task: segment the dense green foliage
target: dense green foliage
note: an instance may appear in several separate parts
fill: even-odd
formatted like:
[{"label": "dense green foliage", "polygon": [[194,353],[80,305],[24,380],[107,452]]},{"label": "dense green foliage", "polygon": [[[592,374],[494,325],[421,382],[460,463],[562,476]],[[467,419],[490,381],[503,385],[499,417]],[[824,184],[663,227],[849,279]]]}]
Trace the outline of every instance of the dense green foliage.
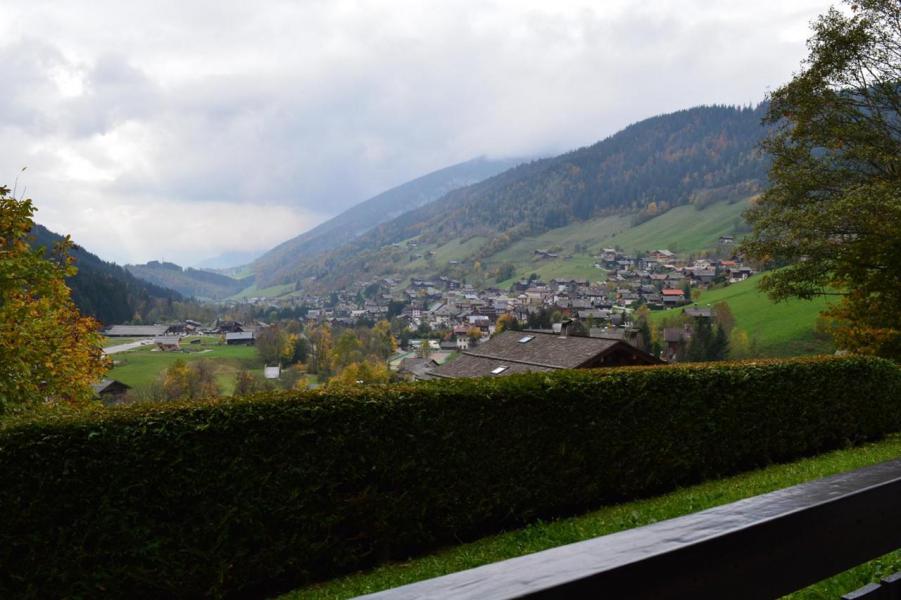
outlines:
[{"label": "dense green foliage", "polygon": [[8,422],[0,428],[0,556],[0,596],[130,595],[190,597],[266,591],[323,578],[444,543],[477,536],[534,519],[667,490],[680,485],[875,438],[901,427],[901,373],[894,364],[876,359],[844,358],[522,375],[507,378],[307,392],[180,406],[140,405],[121,410],[69,416],[44,415]]},{"label": "dense green foliage", "polygon": [[[106,262],[83,248],[75,246],[68,251],[75,260],[78,273],[66,279],[75,304],[83,314],[89,315],[106,324],[129,322],[136,318],[153,320],[153,316],[171,312],[172,303],[182,299],[177,292],[138,279],[116,264]],[[49,249],[61,241],[62,237],[36,224],[30,233],[34,236],[33,246]]]},{"label": "dense green foliage", "polygon": [[843,293],[842,299],[831,307],[830,314],[841,322],[835,330],[839,347],[901,359],[901,170],[901,4],[896,0],[852,0],[848,12],[832,8],[814,23],[814,34],[808,43],[810,54],[801,72],[772,94],[767,120],[777,127],[764,146],[773,158],[772,185],[747,215],[754,228],[744,248],[759,259],[787,266],[764,278],[763,287],[776,299]]},{"label": "dense green foliage", "polygon": [[481,236],[487,240],[469,257],[475,260],[490,257],[517,240],[580,221],[624,211],[660,214],[673,207],[689,203],[702,206],[714,201],[743,199],[761,190],[765,181],[767,162],[756,147],[767,131],[760,123],[766,106],[751,108],[717,106],[699,107],[641,121],[594,145],[553,158],[535,161],[513,168],[487,180],[450,192],[445,197],[386,222],[334,251],[294,257],[292,264],[273,270],[261,264],[257,272],[258,281],[283,282],[317,276],[316,285],[343,285],[368,274],[391,273],[407,251],[392,244],[415,238],[418,244],[439,244]]},{"label": "dense green foliage", "polygon": [[153,284],[174,290],[187,297],[217,300],[226,298],[237,293],[253,284],[253,276],[237,279],[213,272],[191,268],[184,268],[172,263],[155,261],[151,261],[145,264],[137,265],[126,265],[126,269],[136,277]]}]

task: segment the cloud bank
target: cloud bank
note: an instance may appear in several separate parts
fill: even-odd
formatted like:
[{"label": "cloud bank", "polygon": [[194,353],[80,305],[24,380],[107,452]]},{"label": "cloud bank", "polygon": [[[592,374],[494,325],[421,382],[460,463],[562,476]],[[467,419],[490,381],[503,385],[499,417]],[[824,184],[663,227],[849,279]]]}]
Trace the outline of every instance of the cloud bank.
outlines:
[{"label": "cloud bank", "polygon": [[227,251],[263,251],[372,195],[437,168],[480,155],[511,156],[549,154],[592,143],[643,117],[706,103],[749,104],[788,79],[804,57],[809,21],[828,7],[822,2],[627,2],[460,1],[456,2],[272,1],[255,8],[241,1],[68,3],[11,0],[0,14],[0,74],[7,85],[0,99],[0,182],[11,183],[23,165],[29,168],[19,179],[39,208],[37,220],[110,260],[136,262],[162,258],[187,265]]}]

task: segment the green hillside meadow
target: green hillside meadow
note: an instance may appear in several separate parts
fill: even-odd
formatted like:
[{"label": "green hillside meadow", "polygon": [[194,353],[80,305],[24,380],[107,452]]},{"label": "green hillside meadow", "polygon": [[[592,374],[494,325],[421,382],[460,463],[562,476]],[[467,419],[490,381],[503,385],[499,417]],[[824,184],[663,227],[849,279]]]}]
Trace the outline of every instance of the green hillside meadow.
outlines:
[{"label": "green hillside meadow", "polygon": [[[723,301],[728,304],[736,320],[736,327],[745,331],[756,340],[760,355],[774,357],[829,353],[834,352],[834,347],[828,337],[815,332],[817,317],[828,305],[826,298],[818,298],[810,301],[800,300],[790,300],[777,303],[770,300],[757,286],[761,276],[757,275],[745,281],[719,289],[702,292],[698,302],[692,306],[707,306]],[[668,314],[680,309],[652,313],[651,320],[658,323]]]},{"label": "green hillside meadow", "polygon": [[[234,388],[235,374],[242,369],[256,369],[262,372],[263,364],[254,346],[236,345],[226,345],[220,342],[218,337],[205,336],[193,338],[184,338],[181,343],[182,351],[164,352],[155,349],[155,346],[147,346],[137,349],[112,355],[116,365],[106,376],[120,381],[135,388],[148,386],[159,379],[161,373],[179,359],[189,362],[197,360],[208,359],[216,364],[216,380],[224,394],[230,394]],[[197,343],[191,344],[191,340],[201,340]]]},{"label": "green hillside meadow", "polygon": [[[665,248],[683,254],[697,252],[714,247],[722,234],[739,234],[744,225],[742,214],[748,207],[748,199],[731,203],[721,201],[700,210],[693,205],[679,206],[637,226],[631,226],[632,215],[620,215],[597,218],[548,231],[539,236],[522,239],[482,263],[487,269],[508,262],[516,267],[516,277],[499,283],[500,287],[508,286],[516,278],[536,273],[546,280],[555,277],[585,278],[591,280],[603,280],[605,274],[593,266],[596,261],[593,257],[603,247],[617,247],[631,253]],[[533,254],[536,249],[550,249],[561,256],[555,259],[543,259]],[[584,247],[585,253],[575,253],[576,245]]]},{"label": "green hillside meadow", "polygon": [[607,238],[608,243],[618,246],[629,252],[648,251],[663,248],[682,254],[695,252],[715,246],[721,235],[739,233],[744,226],[742,214],[748,207],[748,200],[743,200],[734,203],[720,202],[701,209],[689,204],[676,207],[657,217]]},{"label": "green hillside meadow", "polygon": [[[489,274],[505,263],[515,265],[515,276],[496,284],[502,288],[508,287],[517,279],[535,273],[545,280],[556,278],[576,278],[596,281],[605,279],[604,272],[594,267],[595,257],[602,247],[616,247],[631,253],[666,248],[683,255],[713,248],[722,234],[734,234],[739,236],[744,227],[742,213],[748,208],[748,199],[733,202],[718,202],[701,209],[691,204],[679,206],[636,226],[631,225],[635,215],[630,213],[594,218],[550,230],[540,235],[521,239],[502,250],[481,260],[482,272]],[[475,257],[483,246],[492,240],[488,237],[476,235],[437,244],[424,243],[414,246],[406,246],[410,242],[419,241],[419,235],[395,245],[405,249],[392,275],[401,281],[408,281],[410,277],[428,277],[448,266],[450,260],[465,263],[467,270],[471,269]],[[293,293],[292,285],[277,285],[262,289],[252,286],[232,296],[235,301],[252,297],[277,297]],[[552,259],[542,258],[534,253],[540,249],[549,250],[560,257]],[[430,258],[425,257],[428,252],[434,253]]]}]

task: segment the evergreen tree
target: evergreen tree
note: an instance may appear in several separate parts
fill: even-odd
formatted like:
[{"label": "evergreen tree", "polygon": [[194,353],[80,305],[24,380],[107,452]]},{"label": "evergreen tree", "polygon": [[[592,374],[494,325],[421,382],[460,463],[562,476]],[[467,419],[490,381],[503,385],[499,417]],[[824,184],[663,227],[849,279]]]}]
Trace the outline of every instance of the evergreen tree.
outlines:
[{"label": "evergreen tree", "polygon": [[701,362],[709,360],[710,351],[713,340],[713,333],[710,320],[706,318],[697,318],[693,326],[693,330],[691,339],[686,350],[685,359],[690,362]]},{"label": "evergreen tree", "polygon": [[725,330],[721,325],[715,325],[714,332],[708,348],[706,360],[711,361],[721,361],[727,359],[729,352],[729,340]]}]

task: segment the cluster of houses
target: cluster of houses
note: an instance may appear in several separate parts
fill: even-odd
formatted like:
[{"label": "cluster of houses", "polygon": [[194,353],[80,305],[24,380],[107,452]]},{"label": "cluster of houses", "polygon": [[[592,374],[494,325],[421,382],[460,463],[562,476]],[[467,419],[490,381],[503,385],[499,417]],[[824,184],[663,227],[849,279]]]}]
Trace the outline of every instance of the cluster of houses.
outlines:
[{"label": "cluster of houses", "polygon": [[[751,276],[753,271],[736,260],[697,259],[689,262],[664,249],[637,256],[630,256],[614,249],[605,249],[597,256],[595,266],[606,273],[606,282],[592,282],[586,279],[556,278],[546,282],[533,279],[515,282],[510,289],[485,288],[479,289],[455,279],[442,276],[433,280],[413,279],[397,296],[398,282],[390,279],[362,282],[359,289],[337,294],[336,301],[327,306],[321,298],[312,295],[302,299],[311,308],[306,315],[307,320],[352,325],[361,320],[374,321],[390,317],[401,318],[412,330],[426,325],[431,329],[448,329],[453,331],[455,345],[460,351],[468,347],[471,328],[478,328],[486,337],[492,333],[497,319],[503,314],[511,314],[520,322],[527,322],[530,315],[542,309],[557,310],[564,317],[590,322],[594,326],[621,327],[632,309],[645,305],[652,309],[677,307],[691,302],[690,290],[721,282],[738,282]],[[374,287],[380,292],[360,302],[360,289]],[[403,306],[398,313],[392,313],[391,307],[399,298]]]},{"label": "cluster of houses", "polygon": [[[412,278],[406,286],[390,278],[367,281],[328,296],[307,295],[293,298],[295,303],[306,307],[306,322],[348,326],[392,318],[413,335],[441,331],[443,339],[414,339],[389,360],[391,368],[405,377],[415,379],[503,375],[520,372],[624,364],[655,364],[659,359],[637,348],[630,313],[640,305],[659,310],[691,303],[691,290],[719,283],[734,283],[752,276],[753,270],[734,259],[682,259],[666,248],[639,255],[630,255],[610,247],[597,254],[594,266],[605,273],[605,281],[592,282],[586,279],[560,278],[543,281],[534,277],[515,282],[509,289],[480,288],[445,275],[430,279]],[[173,325],[114,325],[104,333],[112,337],[149,337],[163,351],[178,350],[183,337],[190,334],[222,335],[227,344],[254,344],[255,333],[267,324],[218,320],[207,327],[190,320]],[[498,319],[509,314],[522,325],[541,320],[545,328],[495,335]],[[686,331],[665,331],[666,348],[662,358],[670,359],[680,344],[686,344]],[[582,336],[568,335],[565,323],[581,323]],[[553,326],[546,323],[550,314],[559,316]],[[720,239],[720,246],[727,246],[734,240]],[[554,253],[543,250],[535,252],[543,257]]]},{"label": "cluster of houses", "polygon": [[[315,295],[304,300],[314,307],[306,315],[307,320],[351,325],[361,319],[376,320],[391,317],[404,321],[410,331],[437,330],[449,333],[441,342],[431,340],[435,350],[425,359],[413,346],[395,356],[392,367],[402,374],[418,379],[446,376],[456,373],[488,374],[466,365],[476,365],[476,355],[489,343],[491,352],[496,352],[494,336],[497,320],[503,315],[511,315],[521,324],[528,323],[532,315],[541,311],[559,312],[561,319],[579,321],[585,324],[591,339],[606,341],[583,342],[584,338],[561,335],[559,322],[549,331],[535,332],[537,342],[528,348],[550,349],[541,335],[557,334],[558,339],[577,339],[554,349],[554,355],[575,344],[616,347],[620,351],[624,347],[611,342],[619,341],[633,349],[631,356],[643,356],[635,364],[644,364],[645,356],[635,348],[630,315],[635,308],[644,305],[652,309],[672,308],[691,303],[691,289],[701,289],[716,283],[734,283],[749,278],[755,271],[734,259],[708,259],[684,260],[671,251],[663,249],[636,256],[628,255],[615,249],[603,249],[596,258],[595,267],[604,271],[607,280],[595,283],[584,279],[556,278],[546,282],[536,279],[516,281],[509,289],[485,288],[479,289],[453,278],[413,279],[402,290],[400,311],[392,314],[391,307],[398,302],[398,282],[390,279],[362,282],[360,289],[337,295],[337,301],[326,307]],[[674,354],[676,346],[686,343],[685,333],[669,332],[668,354]],[[359,290],[374,287],[380,291],[359,303]],[[503,372],[519,372],[523,367],[511,357],[513,365],[499,365],[488,370],[506,366]],[[445,367],[440,367],[447,354],[456,351],[463,355]],[[570,364],[561,360],[547,364]],[[511,346],[521,350],[526,346]]]}]

